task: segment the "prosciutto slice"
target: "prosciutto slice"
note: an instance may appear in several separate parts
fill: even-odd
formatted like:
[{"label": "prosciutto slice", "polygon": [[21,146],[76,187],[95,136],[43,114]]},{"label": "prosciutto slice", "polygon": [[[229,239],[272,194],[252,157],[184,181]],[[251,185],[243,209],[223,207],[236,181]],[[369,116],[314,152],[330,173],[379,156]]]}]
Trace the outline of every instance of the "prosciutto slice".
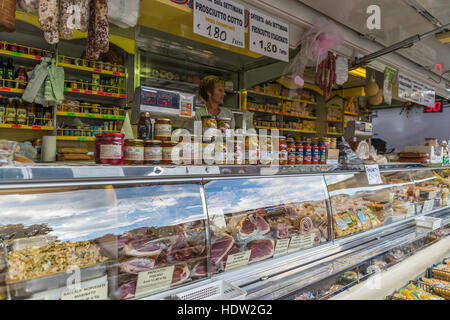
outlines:
[{"label": "prosciutto slice", "polygon": [[119,300],[128,299],[133,298],[135,295],[136,287],[137,283],[137,279],[138,278],[134,279],[121,285],[118,290],[118,294],[117,295]]},{"label": "prosciutto slice", "polygon": [[171,285],[174,286],[178,285],[184,282],[189,278],[190,272],[190,271],[187,265],[176,265],[173,273]]},{"label": "prosciutto slice", "polygon": [[251,251],[249,263],[253,263],[259,261],[272,257],[274,250],[274,241],[270,240],[256,240],[249,242],[247,245],[247,249]]},{"label": "prosciutto slice", "polygon": [[121,263],[120,266],[121,271],[133,274],[137,274],[140,272],[148,271],[154,268],[155,266],[155,260],[150,258],[133,258],[135,259],[128,260]]},{"label": "prosciutto slice", "polygon": [[149,238],[139,239],[130,241],[125,245],[123,250],[126,255],[139,257],[146,256],[150,256],[159,255],[162,250],[162,242],[155,237],[151,237]]},{"label": "prosciutto slice", "polygon": [[233,247],[234,243],[235,242],[233,237],[226,235],[221,238],[217,239],[212,245],[211,248],[211,260],[213,265],[215,265],[219,262],[223,260],[223,259],[227,254],[229,250]]}]

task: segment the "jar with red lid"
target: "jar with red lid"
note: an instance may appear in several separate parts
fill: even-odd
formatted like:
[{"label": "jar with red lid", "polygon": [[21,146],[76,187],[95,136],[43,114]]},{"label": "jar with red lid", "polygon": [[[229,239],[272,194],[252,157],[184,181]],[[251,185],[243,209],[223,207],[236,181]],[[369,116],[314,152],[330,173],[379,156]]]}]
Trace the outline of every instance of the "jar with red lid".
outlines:
[{"label": "jar with red lid", "polygon": [[295,165],[296,163],[296,145],[295,141],[291,138],[290,137],[287,141],[287,153],[288,157],[287,162],[288,165]]},{"label": "jar with red lid", "polygon": [[279,164],[282,165],[287,165],[288,161],[288,152],[287,141],[285,136],[280,136],[279,139]]},{"label": "jar with red lid", "polygon": [[303,164],[303,157],[304,153],[303,146],[303,142],[298,141],[297,143],[296,141],[296,164],[299,165]]},{"label": "jar with red lid", "polygon": [[319,144],[319,164],[326,164],[326,154],[327,148],[325,144]]},{"label": "jar with red lid", "polygon": [[96,163],[102,164],[121,165],[124,163],[125,151],[124,134],[120,133],[104,133],[99,136],[97,133],[96,138],[96,142],[95,155]]},{"label": "jar with red lid", "polygon": [[319,164],[319,148],[318,143],[312,143],[311,148],[311,164]]},{"label": "jar with red lid", "polygon": [[312,160],[312,154],[311,143],[307,142],[304,142],[303,145],[303,164],[311,164]]}]

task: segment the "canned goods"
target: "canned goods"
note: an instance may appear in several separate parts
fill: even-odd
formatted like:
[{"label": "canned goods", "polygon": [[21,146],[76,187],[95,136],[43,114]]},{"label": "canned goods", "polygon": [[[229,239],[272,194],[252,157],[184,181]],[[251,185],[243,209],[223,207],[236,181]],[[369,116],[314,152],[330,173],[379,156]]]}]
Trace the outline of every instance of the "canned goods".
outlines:
[{"label": "canned goods", "polygon": [[98,74],[92,74],[92,84],[95,85],[99,85],[100,83],[100,75]]},{"label": "canned goods", "polygon": [[288,141],[287,139],[287,153],[288,157],[287,164],[290,165],[295,165],[296,163],[296,144],[294,140],[293,139],[289,139]]},{"label": "canned goods", "polygon": [[303,147],[303,143],[301,142],[297,142],[296,145],[296,164],[303,164],[303,154],[304,152]]},{"label": "canned goods", "polygon": [[311,143],[307,142],[306,141],[303,145],[303,164],[311,164],[312,162],[312,154]]},{"label": "canned goods", "polygon": [[319,164],[319,148],[317,143],[313,143],[311,146],[311,164]]}]

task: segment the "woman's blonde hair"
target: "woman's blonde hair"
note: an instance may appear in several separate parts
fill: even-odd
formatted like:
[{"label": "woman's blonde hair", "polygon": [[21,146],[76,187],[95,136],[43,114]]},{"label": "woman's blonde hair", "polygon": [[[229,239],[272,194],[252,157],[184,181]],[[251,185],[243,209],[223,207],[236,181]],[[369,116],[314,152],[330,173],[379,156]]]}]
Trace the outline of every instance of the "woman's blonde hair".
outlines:
[{"label": "woman's blonde hair", "polygon": [[208,92],[212,94],[214,91],[216,84],[224,84],[224,80],[220,77],[212,75],[209,75],[204,77],[201,81],[199,88],[199,92],[200,96],[204,99],[205,102],[208,101]]}]

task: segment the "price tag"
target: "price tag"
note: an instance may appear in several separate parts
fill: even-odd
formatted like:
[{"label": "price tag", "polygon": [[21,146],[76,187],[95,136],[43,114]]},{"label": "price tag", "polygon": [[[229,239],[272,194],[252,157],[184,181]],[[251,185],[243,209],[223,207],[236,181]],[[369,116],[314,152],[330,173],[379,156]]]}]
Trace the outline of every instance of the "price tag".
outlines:
[{"label": "price tag", "polygon": [[429,199],[435,199],[437,195],[437,192],[435,191],[433,191],[429,193]]},{"label": "price tag", "polygon": [[370,185],[382,184],[383,183],[379,170],[379,166],[377,165],[365,165],[365,169],[367,177],[368,183]]},{"label": "price tag", "polygon": [[83,137],[78,137],[77,140],[80,141],[87,141],[87,138]]},{"label": "price tag", "polygon": [[109,116],[107,115],[102,115],[102,118],[105,119],[109,119]]},{"label": "price tag", "polygon": [[290,243],[288,251],[288,253],[290,253],[301,250],[302,249],[306,249],[312,247],[314,243],[314,234],[310,234],[297,236],[292,237]]},{"label": "price tag", "polygon": [[202,36],[207,37],[216,41],[230,45],[236,46],[241,48],[245,48],[245,33],[244,28],[245,22],[244,7],[230,0],[194,0],[193,13],[194,17],[193,32]]},{"label": "price tag", "polygon": [[22,57],[22,53],[12,52],[11,51],[11,55],[19,57]]},{"label": "price tag", "polygon": [[408,216],[412,216],[415,215],[415,206],[414,204],[410,204],[408,208],[408,212],[407,214]]},{"label": "price tag", "polygon": [[229,271],[235,269],[248,265],[251,252],[252,251],[249,250],[235,254],[229,255],[226,262],[226,266],[225,271]]},{"label": "price tag", "polygon": [[11,91],[11,89],[7,87],[0,87],[0,90],[3,91]]},{"label": "price tag", "polygon": [[110,119],[117,120],[117,116],[110,116]]},{"label": "price tag", "polygon": [[170,267],[161,268],[139,273],[138,276],[135,295],[136,297],[149,294],[154,292],[167,290],[170,286],[172,281],[173,273],[175,266],[168,266]]},{"label": "price tag", "polygon": [[261,13],[255,10],[250,10],[249,28],[250,38],[249,42],[250,44],[250,51],[258,53],[275,59],[287,62],[289,61],[289,25],[279,20]]},{"label": "price tag", "polygon": [[41,60],[42,57],[40,56],[35,56],[36,61],[37,60]]},{"label": "price tag", "polygon": [[120,73],[118,72],[113,72],[113,75],[118,76],[120,76]]},{"label": "price tag", "polygon": [[83,91],[87,94],[92,94],[92,91],[88,90]]},{"label": "price tag", "polygon": [[33,124],[32,129],[43,129],[41,128],[43,127],[34,125]]},{"label": "price tag", "polygon": [[88,114],[90,113],[86,114],[86,117],[91,118],[95,118],[95,115],[93,114]]},{"label": "price tag", "polygon": [[101,73],[103,71],[100,69],[93,69],[94,73],[95,72]]},{"label": "price tag", "polygon": [[69,91],[69,88],[64,88],[64,91]]},{"label": "price tag", "polygon": [[104,93],[102,92],[97,92],[97,95],[101,95],[104,96]]},{"label": "price tag", "polygon": [[121,99],[122,98],[126,98],[126,95],[120,94]]},{"label": "price tag", "polygon": [[112,93],[105,93],[106,96],[112,96]]},{"label": "price tag", "polygon": [[76,116],[76,113],[74,112],[69,112],[68,111],[67,116]]},{"label": "price tag", "polygon": [[71,89],[72,92],[77,92],[78,93],[81,91],[78,89],[73,89],[75,88]]},{"label": "price tag", "polygon": [[76,290],[72,290],[63,292],[61,296],[61,300],[107,300],[108,296],[108,284],[109,283],[105,282],[100,284],[86,287]]},{"label": "price tag", "polygon": [[118,118],[119,120],[123,120],[126,118],[123,116],[119,116]]},{"label": "price tag", "polygon": [[277,240],[275,249],[273,257],[276,258],[276,257],[284,255],[288,253],[289,243],[291,239],[289,238],[285,239],[281,239]]},{"label": "price tag", "polygon": [[430,200],[425,201],[422,209],[422,213],[426,213],[432,211],[434,206],[434,199]]},{"label": "price tag", "polygon": [[12,127],[13,128],[22,128],[22,125],[17,125],[13,124]]}]

